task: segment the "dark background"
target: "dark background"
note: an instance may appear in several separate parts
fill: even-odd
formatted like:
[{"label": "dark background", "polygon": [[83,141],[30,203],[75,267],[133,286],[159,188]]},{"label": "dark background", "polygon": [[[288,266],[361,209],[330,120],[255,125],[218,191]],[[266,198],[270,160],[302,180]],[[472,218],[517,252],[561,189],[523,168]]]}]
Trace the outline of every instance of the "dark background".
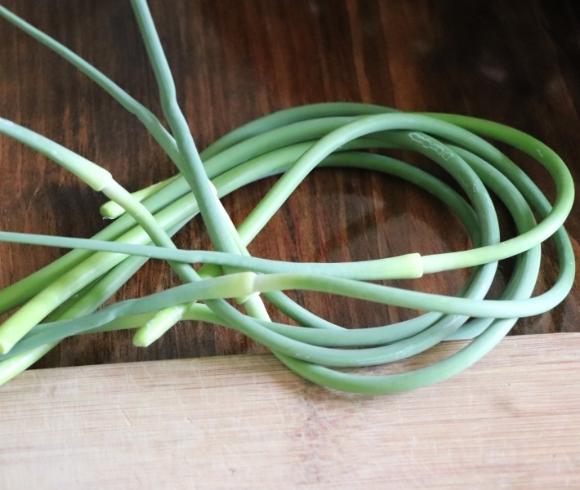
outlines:
[{"label": "dark background", "polygon": [[[212,0],[206,1],[152,1],[150,5],[176,78],[180,99],[200,148],[239,124],[277,109],[323,101],[365,101],[406,109],[464,113],[503,122],[536,135],[561,154],[578,180],[579,162],[580,3],[569,1],[479,1]],[[444,207],[411,186],[370,172],[320,170],[311,175],[251,246],[253,255],[305,261],[364,259],[413,251],[432,253],[469,247],[465,233]],[[1,20],[0,25],[0,115],[38,131],[110,169],[122,184],[133,191],[172,174],[174,169],[140,124],[88,79],[44,47]],[[128,2],[115,0],[5,1],[4,5],[79,53],[159,115],[156,89]],[[88,237],[104,225],[97,211],[102,198],[51,163],[18,144],[0,138],[0,216],[2,229]],[[215,326],[182,324],[146,350],[132,347],[130,333],[122,332],[69,339],[38,363],[42,366],[52,366],[237,353],[260,350],[242,336]],[[410,316],[412,312],[314,294],[296,294],[301,303],[328,318],[346,325],[378,325]],[[0,244],[0,286],[6,286],[59,256],[59,250]],[[577,287],[565,302],[551,313],[518,322],[514,334],[580,330]],[[176,282],[166,264],[151,262],[117,297],[127,298],[160,290]],[[253,185],[223,200],[236,222],[240,222],[274,180],[268,180]],[[467,273],[460,271],[426,277],[412,285],[426,291],[453,293]],[[177,236],[178,246],[185,248],[208,247],[207,238],[198,220]],[[558,274],[548,245],[537,293],[545,290]],[[552,195],[549,180],[542,169],[514,154],[525,169]],[[580,224],[577,205],[567,225],[577,253]],[[501,264],[497,288],[509,277],[510,261]],[[407,159],[428,167],[424,161],[405,155]]]}]

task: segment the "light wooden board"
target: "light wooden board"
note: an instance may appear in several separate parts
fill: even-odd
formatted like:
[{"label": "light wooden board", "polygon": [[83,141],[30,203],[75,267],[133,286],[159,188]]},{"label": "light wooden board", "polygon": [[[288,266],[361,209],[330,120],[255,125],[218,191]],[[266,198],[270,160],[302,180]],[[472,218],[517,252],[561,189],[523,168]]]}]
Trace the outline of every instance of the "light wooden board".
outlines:
[{"label": "light wooden board", "polygon": [[[30,371],[0,389],[0,489],[267,488],[546,488],[580,488],[580,334],[552,334],[509,338],[479,364],[451,381],[397,396],[369,398],[332,394],[295,378],[269,356],[244,356],[108,365]],[[446,344],[439,352],[415,361],[414,365],[457,349],[457,344]]]}]

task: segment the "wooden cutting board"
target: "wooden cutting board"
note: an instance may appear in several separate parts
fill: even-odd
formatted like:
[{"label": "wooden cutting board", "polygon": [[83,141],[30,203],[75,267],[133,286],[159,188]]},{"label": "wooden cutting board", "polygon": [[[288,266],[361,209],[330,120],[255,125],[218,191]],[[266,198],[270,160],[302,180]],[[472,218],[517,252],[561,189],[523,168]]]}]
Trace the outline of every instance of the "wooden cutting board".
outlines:
[{"label": "wooden cutting board", "polygon": [[[445,383],[396,396],[380,397],[345,396],[325,391],[295,377],[268,355],[237,356],[37,370],[30,371],[0,389],[0,489],[48,489],[238,488],[509,488],[580,488],[580,333],[510,337],[475,367]],[[438,349],[405,364],[411,368],[450,353],[462,343],[447,343]]]}]

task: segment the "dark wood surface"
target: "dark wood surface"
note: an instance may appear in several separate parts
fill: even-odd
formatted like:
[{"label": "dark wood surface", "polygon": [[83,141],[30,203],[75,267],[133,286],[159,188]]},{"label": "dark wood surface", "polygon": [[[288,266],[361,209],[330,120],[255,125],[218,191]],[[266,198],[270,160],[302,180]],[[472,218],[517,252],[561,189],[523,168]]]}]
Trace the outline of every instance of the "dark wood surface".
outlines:
[{"label": "dark wood surface", "polygon": [[[464,113],[500,121],[530,132],[557,150],[569,164],[577,180],[580,172],[580,119],[580,7],[576,2],[496,1],[246,0],[150,2],[177,82],[180,99],[200,147],[242,123],[274,110],[302,104],[335,100],[372,102],[408,109]],[[408,184],[369,172],[320,170],[311,175],[251,246],[254,255],[297,260],[336,260],[363,259],[412,251],[429,253],[466,248],[469,244],[464,231],[440,204]],[[138,122],[93,84],[60,58],[4,22],[0,22],[0,115],[38,131],[109,168],[126,187],[134,190],[172,174],[173,168]],[[88,59],[151,109],[159,113],[155,86],[128,3],[115,0],[21,0],[2,3]],[[97,207],[104,200],[51,163],[6,138],[0,139],[1,229],[88,237],[103,226]],[[69,339],[40,362],[40,367],[248,352],[260,349],[238,334],[208,325],[181,324],[149,349],[134,349],[128,332]],[[309,294],[297,294],[302,303],[326,317],[347,325],[377,325],[409,316],[411,312]],[[0,244],[0,286],[7,285],[59,256],[60,250]],[[552,312],[518,322],[514,334],[580,330],[579,295],[577,287],[566,301]],[[165,263],[149,263],[117,297],[128,298],[159,290],[176,282]],[[223,200],[236,222],[240,222],[273,181],[267,179]],[[423,278],[412,285],[425,291],[454,292],[466,276],[465,270]],[[178,235],[178,245],[184,248],[207,247],[207,238],[197,220]],[[548,245],[537,292],[545,290],[558,274]],[[577,252],[580,233],[578,205],[567,223]],[[521,164],[550,192],[545,172],[524,160]],[[510,262],[501,265],[497,288],[509,277]]]}]

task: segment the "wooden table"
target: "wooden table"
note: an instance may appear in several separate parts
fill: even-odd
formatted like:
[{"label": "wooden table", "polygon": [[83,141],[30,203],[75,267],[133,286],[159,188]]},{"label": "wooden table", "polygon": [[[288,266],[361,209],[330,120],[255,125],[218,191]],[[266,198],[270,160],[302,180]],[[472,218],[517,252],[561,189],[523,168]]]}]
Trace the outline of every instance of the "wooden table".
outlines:
[{"label": "wooden table", "polygon": [[[580,91],[580,9],[575,2],[482,1],[470,2],[437,1],[255,0],[212,0],[204,1],[150,1],[177,82],[180,98],[200,147],[243,122],[281,108],[322,101],[366,101],[407,109],[465,113],[504,122],[534,134],[561,153],[577,179],[580,171],[579,119]],[[308,261],[362,259],[416,250],[425,253],[466,248],[469,244],[464,231],[436,201],[409,185],[367,171],[315,171],[251,246],[253,255]],[[174,173],[171,164],[137,122],[91,82],[45,48],[2,21],[0,25],[0,114],[30,127],[106,166],[127,187],[135,190]],[[3,3],[83,56],[159,114],[156,90],[128,2],[67,0],[44,2],[22,0]],[[88,237],[104,225],[97,208],[103,199],[50,162],[4,137],[0,141],[0,213],[3,229]],[[45,367],[256,352],[261,349],[239,335],[214,326],[182,324],[148,349],[133,348],[128,332],[69,339],[37,365]],[[297,299],[323,316],[352,326],[385,323],[414,313],[348,301],[333,301],[321,295],[299,294]],[[9,284],[59,256],[59,250],[1,244],[0,285]],[[580,331],[578,287],[562,305],[546,315],[518,322],[515,333]],[[151,262],[117,297],[127,298],[160,290],[175,282],[165,264]],[[223,200],[238,223],[273,182],[270,178]],[[454,292],[465,271],[426,277],[416,286],[427,291]],[[209,243],[198,221],[178,235],[178,245],[184,248],[205,248]],[[547,287],[558,274],[548,246],[538,291]],[[577,252],[580,233],[580,213],[577,205],[567,224]],[[551,191],[543,170],[525,161],[522,165]],[[509,277],[509,264],[501,266],[498,286]]]}]

